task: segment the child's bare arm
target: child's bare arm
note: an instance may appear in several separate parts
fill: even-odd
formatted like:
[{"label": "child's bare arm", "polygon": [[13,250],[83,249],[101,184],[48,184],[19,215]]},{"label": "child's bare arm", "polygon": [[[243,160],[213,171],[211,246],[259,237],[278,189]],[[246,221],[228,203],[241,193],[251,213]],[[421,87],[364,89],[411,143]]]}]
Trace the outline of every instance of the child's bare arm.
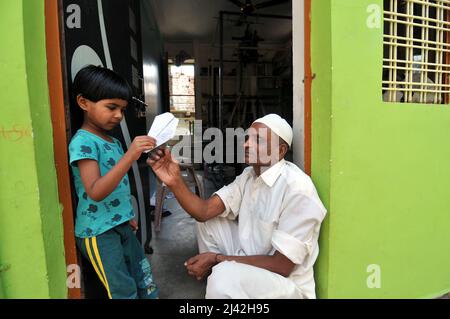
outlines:
[{"label": "child's bare arm", "polygon": [[153,138],[146,136],[140,136],[135,138],[129,149],[120,160],[108,173],[101,177],[99,165],[97,161],[90,159],[78,160],[78,166],[83,184],[87,194],[90,198],[96,201],[101,201],[113,192],[129,169],[134,161],[140,157],[143,151],[151,149],[155,146],[155,141]]}]

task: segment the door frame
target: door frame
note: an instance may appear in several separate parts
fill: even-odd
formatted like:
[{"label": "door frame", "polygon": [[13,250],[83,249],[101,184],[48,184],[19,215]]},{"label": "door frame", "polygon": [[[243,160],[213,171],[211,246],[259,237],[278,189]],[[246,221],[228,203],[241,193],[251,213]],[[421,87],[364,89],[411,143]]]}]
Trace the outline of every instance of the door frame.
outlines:
[{"label": "door frame", "polygon": [[311,86],[313,78],[311,68],[311,55],[310,51],[311,45],[311,23],[310,19],[311,5],[311,0],[292,1],[293,33],[293,101],[293,120],[294,140],[293,147],[294,162],[309,175],[311,174]]},{"label": "door frame", "polygon": [[[49,90],[49,95],[51,116],[53,131],[54,157],[57,176],[59,200],[62,206],[62,213],[64,233],[64,237],[65,257],[67,269],[71,274],[76,276],[76,283],[81,283],[81,276],[76,247],[75,243],[74,226],[74,214],[72,202],[72,189],[69,170],[68,145],[67,137],[69,128],[66,114],[67,92],[64,80],[64,72],[62,50],[61,24],[60,17],[63,17],[61,2],[60,0],[45,0],[46,53],[47,59],[47,71]],[[68,299],[81,299],[81,287],[68,288]]]}]

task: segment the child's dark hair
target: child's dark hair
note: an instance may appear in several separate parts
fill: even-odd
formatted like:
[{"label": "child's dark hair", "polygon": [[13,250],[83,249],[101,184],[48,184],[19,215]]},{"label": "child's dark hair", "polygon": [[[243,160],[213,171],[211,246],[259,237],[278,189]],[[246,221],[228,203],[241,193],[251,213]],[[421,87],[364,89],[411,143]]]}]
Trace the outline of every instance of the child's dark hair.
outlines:
[{"label": "child's dark hair", "polygon": [[93,102],[97,102],[103,99],[122,99],[130,102],[133,95],[132,89],[126,80],[118,74],[111,70],[100,66],[89,65],[81,69],[76,75],[73,83],[72,90],[74,98],[80,95]]}]

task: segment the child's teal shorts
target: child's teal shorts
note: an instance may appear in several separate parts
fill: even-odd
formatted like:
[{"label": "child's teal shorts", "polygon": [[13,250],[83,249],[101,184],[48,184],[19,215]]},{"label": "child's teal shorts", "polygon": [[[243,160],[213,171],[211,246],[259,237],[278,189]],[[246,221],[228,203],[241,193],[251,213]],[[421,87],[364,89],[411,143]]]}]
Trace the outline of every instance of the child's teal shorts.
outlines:
[{"label": "child's teal shorts", "polygon": [[128,222],[126,222],[111,229],[95,237],[87,238],[76,238],[77,244],[82,253],[91,263],[100,279],[107,291],[109,298],[114,299],[156,299],[158,296],[158,289],[153,281],[152,272],[151,267],[138,240],[132,230]]}]

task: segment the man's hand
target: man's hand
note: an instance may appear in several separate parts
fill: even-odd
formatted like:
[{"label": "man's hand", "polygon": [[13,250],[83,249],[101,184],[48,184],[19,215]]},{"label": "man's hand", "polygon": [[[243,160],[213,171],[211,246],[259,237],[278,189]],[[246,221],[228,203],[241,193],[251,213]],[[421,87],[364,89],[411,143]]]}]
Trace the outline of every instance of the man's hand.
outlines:
[{"label": "man's hand", "polygon": [[136,220],[132,219],[129,222],[129,224],[131,227],[133,231],[137,231],[138,229],[138,222],[137,224]]},{"label": "man's hand", "polygon": [[217,253],[207,252],[195,256],[186,261],[185,265],[187,269],[189,275],[194,276],[197,280],[201,280],[203,278],[208,274],[212,267],[216,265],[216,259]]},{"label": "man's hand", "polygon": [[141,155],[144,151],[146,151],[150,150],[155,147],[157,141],[153,138],[148,136],[137,136],[130,145],[126,154],[134,161],[138,160]]},{"label": "man's hand", "polygon": [[161,149],[163,150],[158,150],[147,160],[147,164],[151,167],[160,180],[170,187],[174,185],[181,179],[180,170],[178,163],[173,159],[168,149]]}]

